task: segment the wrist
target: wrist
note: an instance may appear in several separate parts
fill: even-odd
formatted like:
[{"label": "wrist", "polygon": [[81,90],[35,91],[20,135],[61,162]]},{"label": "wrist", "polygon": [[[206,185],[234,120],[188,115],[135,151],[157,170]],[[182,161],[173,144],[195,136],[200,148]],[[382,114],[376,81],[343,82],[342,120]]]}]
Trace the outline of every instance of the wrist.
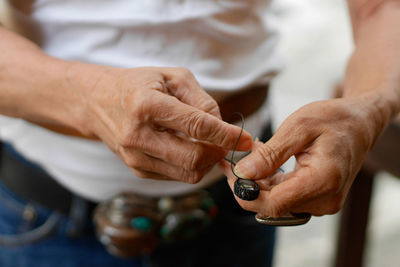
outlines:
[{"label": "wrist", "polygon": [[364,103],[365,108],[369,109],[371,114],[382,122],[387,123],[400,111],[400,78],[399,65],[392,62],[388,62],[372,53],[368,46],[364,45],[358,45],[355,50],[349,61],[346,72],[343,89],[343,98],[359,98],[360,102]]},{"label": "wrist", "polygon": [[63,81],[63,92],[70,95],[66,108],[60,119],[65,121],[68,126],[77,130],[87,137],[96,136],[92,129],[91,124],[90,108],[93,96],[96,92],[96,87],[103,78],[112,68],[112,67],[69,61],[64,61],[63,77],[59,78]]},{"label": "wrist", "polygon": [[390,94],[384,89],[379,90],[370,91],[355,95],[343,96],[351,101],[349,102],[354,104],[354,106],[350,105],[356,115],[359,125],[360,129],[364,136],[368,140],[369,148],[370,150],[372,148],[377,140],[384,129],[395,115],[393,105],[394,107],[393,100],[389,96]]},{"label": "wrist", "polygon": [[4,29],[0,26],[0,34],[2,38],[0,42],[0,50],[5,52],[0,54],[0,114],[23,119],[37,124],[57,127],[74,129],[84,133],[88,132],[86,125],[87,119],[84,94],[82,92],[91,87],[101,71],[105,67],[57,59],[46,54],[36,45],[18,35]]},{"label": "wrist", "polygon": [[69,128],[74,129],[86,135],[92,135],[85,127],[87,121],[85,105],[86,101],[82,92],[86,87],[90,87],[91,68],[89,64],[84,64],[79,62],[67,61],[55,58],[45,55],[42,62],[44,79],[42,79],[40,84],[36,84],[37,91],[35,91],[33,97],[41,97],[40,107],[37,111],[40,115],[32,120],[29,115],[27,116],[29,120],[40,125],[44,125],[48,128],[54,127],[59,128]]}]

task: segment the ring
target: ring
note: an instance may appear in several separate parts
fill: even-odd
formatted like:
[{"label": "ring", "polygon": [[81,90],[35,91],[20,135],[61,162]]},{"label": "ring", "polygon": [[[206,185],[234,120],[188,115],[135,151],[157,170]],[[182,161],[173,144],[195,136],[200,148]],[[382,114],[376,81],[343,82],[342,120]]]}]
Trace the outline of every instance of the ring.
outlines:
[{"label": "ring", "polygon": [[243,200],[250,201],[257,199],[259,195],[260,189],[259,185],[254,181],[249,179],[238,178],[235,182],[234,185],[234,194],[238,197]]}]

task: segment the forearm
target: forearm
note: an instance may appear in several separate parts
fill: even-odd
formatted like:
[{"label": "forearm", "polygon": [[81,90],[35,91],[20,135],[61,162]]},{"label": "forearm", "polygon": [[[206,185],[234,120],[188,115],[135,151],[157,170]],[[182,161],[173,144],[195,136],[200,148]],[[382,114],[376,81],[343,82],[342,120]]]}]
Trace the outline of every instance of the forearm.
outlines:
[{"label": "forearm", "polygon": [[377,1],[349,0],[350,12],[352,16],[355,44],[355,50],[349,62],[346,74],[344,89],[344,97],[357,97],[361,96],[368,101],[373,101],[368,103],[371,113],[371,119],[375,121],[378,129],[384,127],[393,116],[399,112],[400,108],[400,1]]},{"label": "forearm", "polygon": [[[287,118],[268,142],[259,146],[250,154],[236,164],[235,171],[241,177],[255,179],[260,187],[260,195],[256,200],[250,201],[237,200],[244,209],[260,213],[267,216],[278,217],[289,213],[309,213],[317,215],[337,213],[342,206],[353,182],[363,163],[365,157],[384,128],[400,109],[400,1],[366,0],[348,0],[351,13],[355,39],[355,50],[349,62],[345,78],[343,98],[314,102],[302,107]],[[293,171],[285,174],[275,172],[286,160],[295,155],[296,165]],[[224,170],[233,191],[236,178],[226,164]]]},{"label": "forearm", "polygon": [[85,84],[88,88],[93,85],[96,79],[93,75],[93,70],[96,66],[90,67],[86,64],[65,61],[53,58],[41,51],[39,47],[22,37],[7,30],[0,26],[0,114],[8,116],[21,118],[37,123],[58,124],[81,130],[82,118],[84,114],[84,101],[82,101],[81,89]]},{"label": "forearm", "polygon": [[[191,72],[182,68],[161,68],[155,67],[133,68],[119,68],[65,61],[53,58],[45,54],[36,46],[19,36],[0,28],[0,105],[0,114],[21,118],[38,123],[50,123],[59,124],[77,129],[86,136],[95,136],[102,140],[138,177],[167,180],[176,180],[191,183],[199,182],[208,170],[223,158],[228,150],[236,149],[242,151],[249,150],[253,143],[251,135],[237,127],[221,120],[219,109],[216,101],[203,90]],[[239,143],[235,141],[241,132],[241,137]]]}]

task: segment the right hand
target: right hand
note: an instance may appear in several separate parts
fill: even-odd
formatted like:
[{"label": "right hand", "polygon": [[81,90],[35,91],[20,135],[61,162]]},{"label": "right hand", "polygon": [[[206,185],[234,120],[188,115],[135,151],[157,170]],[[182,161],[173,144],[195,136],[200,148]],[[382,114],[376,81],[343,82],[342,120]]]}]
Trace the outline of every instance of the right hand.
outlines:
[{"label": "right hand", "polygon": [[[202,89],[192,74],[187,69],[177,68],[140,68],[126,69],[108,68],[100,77],[94,86],[83,90],[82,95],[86,115],[80,130],[85,134],[98,136],[137,176],[145,178],[176,180],[191,183],[196,183],[218,162],[225,156],[227,150],[232,150],[240,132],[240,128],[222,121],[217,102]],[[251,148],[253,138],[244,131],[237,150],[247,150]]]}]

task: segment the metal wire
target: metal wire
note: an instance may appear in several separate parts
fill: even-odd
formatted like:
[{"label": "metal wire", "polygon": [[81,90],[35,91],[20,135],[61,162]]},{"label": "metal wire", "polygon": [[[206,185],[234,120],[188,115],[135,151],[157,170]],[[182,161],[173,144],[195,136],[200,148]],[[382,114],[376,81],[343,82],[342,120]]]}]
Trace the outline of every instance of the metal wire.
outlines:
[{"label": "metal wire", "polygon": [[231,159],[224,158],[224,160],[228,161],[230,164],[232,173],[238,178],[243,179],[243,178],[237,175],[234,170],[234,167],[236,164],[233,160],[236,149],[242,135],[244,127],[244,117],[242,113],[238,112],[235,112],[230,115],[230,117],[236,115],[240,116],[241,120],[241,130],[239,135],[237,139],[233,149],[232,152]]},{"label": "metal wire", "polygon": [[[242,135],[244,128],[244,117],[242,113],[238,112],[234,112],[229,116],[231,117],[235,115],[236,115],[240,116],[241,120],[241,130],[236,142],[232,151],[231,159],[224,157],[224,160],[230,163],[231,169],[233,174],[238,178],[244,179],[236,174],[234,170],[234,166],[236,166],[236,164],[233,160],[236,149]],[[284,171],[282,168],[278,168],[278,171],[284,173]]]}]

